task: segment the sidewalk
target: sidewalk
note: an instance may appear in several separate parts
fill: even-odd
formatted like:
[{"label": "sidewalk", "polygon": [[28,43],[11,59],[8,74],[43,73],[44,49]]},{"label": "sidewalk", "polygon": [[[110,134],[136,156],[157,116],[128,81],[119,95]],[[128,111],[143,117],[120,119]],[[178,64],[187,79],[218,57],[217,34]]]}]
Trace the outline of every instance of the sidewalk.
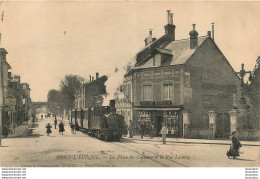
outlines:
[{"label": "sidewalk", "polygon": [[[166,138],[167,143],[178,143],[195,144],[207,144],[224,145],[229,145],[231,144],[231,140],[217,140],[199,139],[195,139],[177,138]],[[132,138],[126,137],[124,138],[128,140],[141,141],[147,141],[158,142],[162,142],[162,138],[160,137],[153,137],[152,139],[149,137],[144,137],[142,140],[140,136],[135,136]],[[260,146],[260,141],[240,141],[242,145],[247,146]]]},{"label": "sidewalk", "polygon": [[[31,121],[28,121],[28,125],[25,121],[22,125],[20,125],[15,128],[15,132],[12,134],[7,134],[9,135],[5,138],[9,138],[22,137],[23,135],[30,126],[32,124]],[[6,137],[2,136],[3,139]]]}]

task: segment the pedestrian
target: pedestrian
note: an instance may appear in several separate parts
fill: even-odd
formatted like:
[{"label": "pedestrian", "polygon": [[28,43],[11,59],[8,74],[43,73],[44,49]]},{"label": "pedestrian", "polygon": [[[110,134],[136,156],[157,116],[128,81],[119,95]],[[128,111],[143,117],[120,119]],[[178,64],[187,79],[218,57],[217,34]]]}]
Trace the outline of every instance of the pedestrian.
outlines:
[{"label": "pedestrian", "polygon": [[149,127],[149,133],[151,140],[153,137],[154,127],[150,122]]},{"label": "pedestrian", "polygon": [[129,137],[132,138],[133,138],[133,125],[132,120],[130,120],[129,127],[128,126]]},{"label": "pedestrian", "polygon": [[164,122],[161,130],[161,132],[163,140],[163,144],[166,144],[166,140],[167,128],[165,123]]},{"label": "pedestrian", "polygon": [[33,115],[32,120],[33,125],[34,125],[35,119]]},{"label": "pedestrian", "polygon": [[55,124],[55,130],[57,125],[57,120],[55,115],[54,126]]},{"label": "pedestrian", "polygon": [[144,121],[141,121],[140,126],[141,139],[143,139],[145,128],[145,126]]},{"label": "pedestrian", "polygon": [[75,132],[75,125],[72,123],[70,123],[71,131],[72,134],[76,133]]},{"label": "pedestrian", "polygon": [[231,136],[232,138],[232,143],[231,143],[229,151],[227,153],[228,158],[233,157],[233,159],[234,159],[239,156],[240,156],[239,152],[239,148],[242,147],[242,146],[239,140],[238,139],[238,135],[237,131],[233,131]]},{"label": "pedestrian", "polygon": [[8,136],[8,127],[5,125],[4,124],[2,131],[2,135],[6,137]]},{"label": "pedestrian", "polygon": [[63,135],[64,130],[65,132],[64,125],[61,121],[59,124],[59,134],[62,134]]},{"label": "pedestrian", "polygon": [[52,127],[49,122],[47,126],[46,125],[47,130],[46,132],[48,137],[50,134],[50,133],[52,133],[51,129]]},{"label": "pedestrian", "polygon": [[79,126],[78,122],[76,122],[75,127],[76,133],[80,130],[80,126]]}]

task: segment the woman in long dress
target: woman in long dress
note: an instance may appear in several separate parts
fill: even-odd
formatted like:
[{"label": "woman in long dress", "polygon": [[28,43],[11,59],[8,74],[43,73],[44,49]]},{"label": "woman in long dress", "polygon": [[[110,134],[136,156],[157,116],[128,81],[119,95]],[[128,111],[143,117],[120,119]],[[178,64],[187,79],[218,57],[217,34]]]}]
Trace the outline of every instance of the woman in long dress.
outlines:
[{"label": "woman in long dress", "polygon": [[59,128],[59,134],[62,134],[63,135],[64,130],[65,132],[64,126],[65,125],[61,122],[60,121]]},{"label": "woman in long dress", "polygon": [[230,149],[227,153],[228,158],[233,157],[233,159],[234,159],[239,156],[240,156],[239,153],[239,148],[243,146],[241,144],[240,142],[237,137],[238,137],[237,131],[234,131],[232,134],[232,143],[230,147]]},{"label": "woman in long dress", "polygon": [[49,122],[47,126],[46,125],[47,130],[46,132],[48,137],[50,134],[50,133],[52,133],[51,129],[52,127]]}]

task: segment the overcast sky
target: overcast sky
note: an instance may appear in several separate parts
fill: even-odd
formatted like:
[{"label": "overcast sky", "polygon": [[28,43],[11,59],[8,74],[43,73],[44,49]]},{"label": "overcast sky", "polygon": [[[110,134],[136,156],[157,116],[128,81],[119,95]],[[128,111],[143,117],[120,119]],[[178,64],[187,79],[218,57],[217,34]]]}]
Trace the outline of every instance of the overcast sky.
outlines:
[{"label": "overcast sky", "polygon": [[260,53],[260,3],[254,2],[180,2],[1,2],[0,12],[4,11],[4,22],[0,22],[0,30],[2,34],[1,46],[5,48],[8,52],[7,60],[11,66],[13,74],[20,74],[22,82],[29,82],[31,89],[31,96],[33,101],[46,101],[48,90],[53,89],[59,89],[59,83],[65,74],[77,74],[87,78],[90,74],[94,76],[97,71],[102,75],[111,73],[116,67],[124,64],[132,58],[138,50],[144,47],[144,40],[148,35],[149,29],[153,29],[153,35],[158,38],[164,34],[164,26],[167,22],[166,10],[169,9],[174,13],[173,21],[176,26],[176,40],[180,39],[189,38],[189,33],[192,28],[193,23],[197,24],[196,29],[200,35],[205,36],[208,30],[211,30],[211,22],[215,22],[215,39],[216,43],[229,61],[236,71],[240,70],[241,62],[245,63],[246,70],[252,70]]}]

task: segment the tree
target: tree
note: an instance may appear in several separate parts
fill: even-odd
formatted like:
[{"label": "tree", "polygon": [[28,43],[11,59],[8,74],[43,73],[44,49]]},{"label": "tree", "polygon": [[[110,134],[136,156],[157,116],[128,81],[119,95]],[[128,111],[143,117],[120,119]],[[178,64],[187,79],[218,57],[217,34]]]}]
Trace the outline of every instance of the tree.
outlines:
[{"label": "tree", "polygon": [[79,76],[80,75],[66,75],[63,80],[61,80],[60,84],[61,92],[61,96],[63,100],[64,108],[65,109],[68,111],[74,108],[75,107],[74,105],[76,93],[80,88],[81,84],[84,82],[84,78]]},{"label": "tree", "polygon": [[61,97],[61,91],[60,91],[53,89],[51,90],[49,90],[47,98],[47,104],[50,109],[50,112],[55,115],[56,115],[62,112],[63,108],[64,108],[63,101]]}]

